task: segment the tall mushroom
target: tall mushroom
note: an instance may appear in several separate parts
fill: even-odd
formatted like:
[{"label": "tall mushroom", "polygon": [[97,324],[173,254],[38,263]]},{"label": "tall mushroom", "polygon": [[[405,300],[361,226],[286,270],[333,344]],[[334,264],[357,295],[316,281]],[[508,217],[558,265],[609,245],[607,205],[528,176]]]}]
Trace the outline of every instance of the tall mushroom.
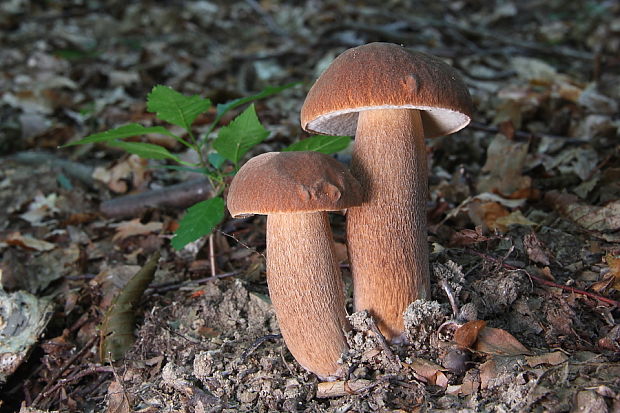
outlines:
[{"label": "tall mushroom", "polygon": [[329,156],[315,152],[273,152],[259,155],[249,160],[238,172],[231,184],[227,200],[229,211],[233,217],[267,213],[267,281],[270,296],[285,343],[296,360],[306,369],[325,379],[333,379],[341,374],[337,361],[347,346],[343,330],[349,329],[346,317],[343,287],[340,270],[336,259],[331,229],[326,211],[341,210],[361,203],[361,187],[344,166]]},{"label": "tall mushroom", "polygon": [[403,312],[412,301],[429,296],[429,272],[426,224],[427,182],[427,157],[424,139],[457,132],[471,121],[472,103],[466,86],[454,69],[436,57],[408,50],[403,47],[386,43],[372,43],[347,50],[336,58],[310,89],[301,111],[301,124],[305,130],[316,133],[339,135],[355,135],[356,140],[352,156],[351,171],[364,188],[364,203],[358,207],[350,208],[347,213],[347,235],[354,285],[354,303],[356,311],[367,309],[376,319],[381,332],[390,340],[397,339],[403,332]]}]

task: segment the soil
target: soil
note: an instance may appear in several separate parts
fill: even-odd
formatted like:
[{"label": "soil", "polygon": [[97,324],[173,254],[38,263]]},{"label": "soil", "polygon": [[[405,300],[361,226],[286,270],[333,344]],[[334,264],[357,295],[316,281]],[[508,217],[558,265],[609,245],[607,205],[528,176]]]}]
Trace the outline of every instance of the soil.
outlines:
[{"label": "soil", "polygon": [[[36,332],[8,354],[9,337],[0,336],[0,411],[13,412],[417,412],[620,412],[620,208],[619,103],[620,8],[617,3],[515,2],[367,2],[207,1],[125,2],[113,1],[44,3],[24,0],[0,4],[0,147],[0,284],[7,303],[21,293],[45,305]],[[477,107],[474,123],[459,133],[429,142],[430,197],[428,207],[432,278],[430,301],[414,301],[405,312],[406,341],[391,345],[374,332],[374,322],[367,312],[353,313],[343,216],[335,213],[331,218],[348,297],[347,306],[353,330],[347,333],[349,349],[341,358],[346,378],[325,383],[299,366],[285,347],[269,300],[265,277],[265,217],[234,219],[228,217],[215,233],[177,252],[169,246],[172,233],[184,211],[182,207],[147,208],[129,216],[105,216],[102,202],[195,179],[195,174],[165,169],[100,145],[60,150],[56,146],[129,122],[153,124],[155,118],[145,110],[145,97],[155,84],[167,84],[186,94],[199,94],[220,103],[256,92],[265,87],[301,80],[301,85],[257,103],[257,113],[272,135],[248,155],[279,150],[306,135],[299,129],[298,113],[309,86],[330,61],[347,48],[374,41],[388,41],[440,56],[462,73]],[[117,361],[99,360],[100,326],[115,296],[155,251],[162,253],[153,281],[138,301],[129,351]],[[0,305],[0,333],[6,328],[8,309]],[[160,136],[171,151],[190,156]],[[346,164],[350,150],[336,156]]]}]

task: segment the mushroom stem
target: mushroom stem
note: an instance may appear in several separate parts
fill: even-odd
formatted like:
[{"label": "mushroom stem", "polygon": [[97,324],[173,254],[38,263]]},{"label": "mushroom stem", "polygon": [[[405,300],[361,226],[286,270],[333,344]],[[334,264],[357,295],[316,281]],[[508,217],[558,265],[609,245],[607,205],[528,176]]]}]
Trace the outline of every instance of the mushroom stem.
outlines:
[{"label": "mushroom stem", "polygon": [[345,309],[343,284],[335,253],[334,244],[327,214],[323,212],[291,213],[270,214],[267,219],[267,281],[270,295],[285,343],[296,360],[306,369],[316,374],[323,379],[333,379],[340,375],[340,366],[336,362],[347,347],[344,330],[349,328]]},{"label": "mushroom stem", "polygon": [[388,340],[398,339],[404,331],[403,313],[411,302],[428,297],[430,285],[426,223],[427,181],[427,159],[422,122],[419,111],[408,109],[378,109],[361,111],[358,120],[355,144],[352,157],[351,171],[361,184],[364,191],[365,201],[361,206],[349,208],[347,214],[347,235],[354,286],[354,306],[356,311],[367,310],[375,317],[380,330]]}]

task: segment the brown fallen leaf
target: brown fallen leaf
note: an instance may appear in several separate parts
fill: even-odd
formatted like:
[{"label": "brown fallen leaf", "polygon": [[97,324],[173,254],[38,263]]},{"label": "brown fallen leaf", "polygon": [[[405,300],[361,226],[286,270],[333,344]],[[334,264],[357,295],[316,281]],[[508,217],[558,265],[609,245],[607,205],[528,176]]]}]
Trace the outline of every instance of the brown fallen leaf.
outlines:
[{"label": "brown fallen leaf", "polygon": [[549,253],[547,249],[544,245],[538,238],[535,233],[536,232],[531,232],[523,237],[523,242],[528,256],[531,261],[547,266],[550,265]]},{"label": "brown fallen leaf", "polygon": [[496,355],[524,355],[530,354],[532,353],[507,331],[501,329],[489,327],[485,327],[479,334],[474,349],[479,352]]},{"label": "brown fallen leaf", "polygon": [[460,391],[460,394],[465,395],[470,395],[475,393],[479,390],[481,385],[479,377],[476,375],[466,375],[463,380]]},{"label": "brown fallen leaf", "polygon": [[15,246],[30,250],[41,251],[49,251],[55,248],[56,246],[55,244],[45,241],[34,238],[27,235],[23,235],[19,232],[12,232],[6,237],[5,242],[9,245]]},{"label": "brown fallen leaf", "polygon": [[563,215],[583,228],[589,230],[603,232],[612,232],[620,230],[620,200],[610,202],[603,206],[596,206],[587,204],[579,200],[577,196],[566,193],[561,193],[557,191],[549,191],[545,196],[545,201],[551,205]]},{"label": "brown fallen leaf", "polygon": [[498,228],[496,221],[500,218],[509,215],[509,211],[497,202],[485,202],[473,201],[469,207],[469,216],[476,226],[481,225],[485,229],[493,231]]},{"label": "brown fallen leaf", "polygon": [[142,188],[145,184],[148,178],[148,161],[135,155],[131,155],[123,161],[119,162],[110,168],[96,167],[93,171],[92,177],[96,180],[100,181],[107,185],[111,190],[117,193],[125,193],[130,189],[127,182],[131,182],[133,188]]},{"label": "brown fallen leaf", "polygon": [[554,366],[560,364],[564,362],[568,359],[567,355],[560,351],[553,351],[555,352],[546,353],[541,355],[529,356],[526,357],[526,361],[530,367],[535,367],[542,364],[548,364]]},{"label": "brown fallen leaf", "polygon": [[[571,411],[574,412],[594,413],[603,412],[609,412],[605,398],[592,390],[582,390],[577,393],[575,400],[575,405]],[[618,411],[614,409],[613,411]]]},{"label": "brown fallen leaf", "polygon": [[436,385],[439,377],[440,382],[443,382],[443,379],[438,376],[441,374],[445,379],[445,375],[441,372],[447,369],[431,361],[425,359],[419,358],[415,358],[411,363],[406,365],[418,375],[426,380],[428,384]]},{"label": "brown fallen leaf", "polygon": [[474,320],[464,324],[455,331],[454,336],[454,340],[459,346],[467,348],[471,348],[478,339],[479,334],[486,326],[486,321],[480,320]]},{"label": "brown fallen leaf", "polygon": [[443,372],[439,371],[436,375],[434,382],[435,383],[430,383],[428,384],[433,384],[441,387],[445,389],[448,385],[448,379],[446,375]]},{"label": "brown fallen leaf", "polygon": [[20,218],[28,222],[34,226],[39,226],[47,218],[48,218],[61,211],[57,207],[58,196],[56,193],[52,193],[45,196],[41,193],[38,193],[32,202],[28,207],[28,211],[20,215]]},{"label": "brown fallen leaf", "polygon": [[505,216],[500,217],[495,221],[495,225],[498,230],[504,233],[508,231],[508,230],[511,225],[515,225],[532,226],[537,224],[524,216],[520,210],[516,210]]},{"label": "brown fallen leaf", "polygon": [[130,403],[124,390],[121,384],[117,381],[112,381],[108,387],[108,403],[106,413],[129,413],[132,411],[130,407]]},{"label": "brown fallen leaf", "polygon": [[113,242],[114,241],[122,240],[132,236],[141,235],[145,235],[160,231],[161,231],[164,225],[160,222],[150,222],[146,224],[141,224],[139,217],[130,221],[125,221],[115,225],[116,227],[116,233],[113,238]]},{"label": "brown fallen leaf", "polygon": [[481,226],[476,226],[475,230],[468,229],[464,229],[453,234],[450,240],[450,246],[465,246],[488,241],[490,238],[484,235],[483,236],[483,231]]},{"label": "brown fallen leaf", "polygon": [[618,284],[618,279],[615,274],[610,271],[604,275],[602,280],[596,282],[590,286],[590,290],[600,293],[604,292],[607,288],[613,288],[617,290],[618,288],[613,286]]},{"label": "brown fallen leaf", "polygon": [[[482,171],[487,173],[479,179],[477,186],[478,192],[488,192],[497,193],[507,197],[514,193],[522,190],[531,188],[532,184],[531,177],[522,174],[526,161],[529,147],[528,143],[514,141],[509,139],[502,134],[497,134],[487,149],[487,159]],[[512,119],[515,126],[519,123]]]},{"label": "brown fallen leaf", "polygon": [[487,389],[492,382],[497,376],[497,365],[495,360],[492,358],[481,364],[479,368],[480,372],[481,386],[482,389]]},{"label": "brown fallen leaf", "polygon": [[615,256],[611,254],[607,254],[605,257],[606,262],[609,267],[609,273],[612,274],[613,280],[611,287],[616,290],[620,291],[620,256]]}]

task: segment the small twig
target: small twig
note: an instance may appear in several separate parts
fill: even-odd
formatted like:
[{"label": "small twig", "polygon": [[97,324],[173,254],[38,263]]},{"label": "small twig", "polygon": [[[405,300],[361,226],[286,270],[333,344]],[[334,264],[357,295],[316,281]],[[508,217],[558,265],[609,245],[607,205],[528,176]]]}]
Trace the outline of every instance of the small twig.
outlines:
[{"label": "small twig", "polygon": [[258,338],[241,354],[240,358],[243,363],[254,351],[255,351],[265,342],[269,340],[273,340],[282,338],[282,334],[272,334],[270,335],[266,335]]},{"label": "small twig", "polygon": [[163,283],[152,286],[145,290],[145,294],[161,293],[175,290],[183,288],[184,286],[205,284],[205,283],[216,280],[238,275],[239,273],[237,270],[232,272],[222,273],[217,275],[193,280],[189,280],[170,282]]},{"label": "small twig", "polygon": [[119,218],[123,217],[136,216],[148,208],[186,208],[200,201],[207,199],[212,194],[211,187],[206,178],[200,178],[158,189],[145,191],[137,194],[126,195],[102,202],[100,206],[100,211],[108,217],[115,217]]},{"label": "small twig", "polygon": [[220,230],[216,230],[223,235],[232,239],[240,245],[247,249],[252,251],[260,255],[266,260],[266,256],[262,253],[244,243],[234,236],[234,235],[226,233]]},{"label": "small twig", "polygon": [[166,325],[162,324],[161,323],[161,327],[162,327],[166,330],[172,334],[177,336],[185,340],[195,346],[197,346],[203,348],[203,345],[201,341],[192,337],[187,336],[174,330],[170,327]]},{"label": "small twig", "polygon": [[400,361],[392,351],[389,346],[386,339],[377,326],[375,321],[372,317],[368,317],[368,325],[370,329],[382,350],[388,359],[393,363],[400,367],[401,365]]},{"label": "small twig", "polygon": [[215,255],[214,246],[214,234],[212,231],[209,236],[209,258],[211,274],[212,277],[216,277]]},{"label": "small twig", "polygon": [[562,289],[577,294],[583,295],[620,308],[620,302],[600,295],[572,287],[559,284],[536,276],[524,269],[513,266],[504,262],[499,259],[477,251],[469,249],[467,251],[488,261],[496,263],[510,270],[522,271],[531,279],[541,284],[548,286]]},{"label": "small twig", "polygon": [[59,379],[54,386],[51,387],[47,392],[48,394],[52,394],[60,388],[66,384],[77,381],[86,376],[99,373],[113,373],[113,368],[109,366],[95,366],[89,368],[86,370],[82,370],[75,374],[63,379]]},{"label": "small twig", "polygon": [[455,320],[458,316],[459,309],[458,308],[457,299],[454,294],[446,279],[442,278],[440,282],[440,284],[446,293],[452,308],[454,318]]},{"label": "small twig", "polygon": [[87,342],[85,346],[67,361],[54,375],[47,383],[45,386],[37,396],[32,403],[31,407],[36,407],[41,400],[46,397],[50,394],[50,390],[55,384],[66,370],[81,357],[89,351],[92,347],[99,337],[98,336],[94,336]]}]

